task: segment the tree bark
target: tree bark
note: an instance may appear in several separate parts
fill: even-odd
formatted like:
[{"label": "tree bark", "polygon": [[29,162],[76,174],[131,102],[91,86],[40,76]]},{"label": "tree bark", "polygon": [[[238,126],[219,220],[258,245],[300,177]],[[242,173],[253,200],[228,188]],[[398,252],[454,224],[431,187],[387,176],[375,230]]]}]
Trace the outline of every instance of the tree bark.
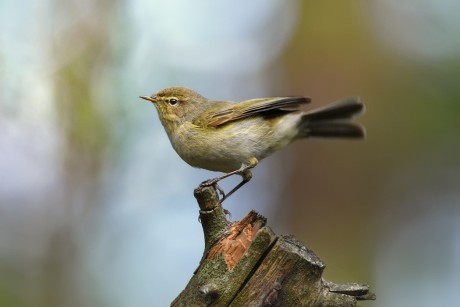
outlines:
[{"label": "tree bark", "polygon": [[195,196],[200,207],[200,215],[205,241],[205,250],[199,266],[186,287],[172,303],[171,306],[356,306],[357,300],[375,300],[375,295],[369,291],[369,286],[355,283],[340,285],[324,280],[322,276],[325,265],[314,253],[293,237],[284,235],[278,236],[266,225],[266,218],[252,211],[240,221],[230,223],[226,217],[226,212],[220,203],[217,191],[212,187],[200,187],[195,190]]}]

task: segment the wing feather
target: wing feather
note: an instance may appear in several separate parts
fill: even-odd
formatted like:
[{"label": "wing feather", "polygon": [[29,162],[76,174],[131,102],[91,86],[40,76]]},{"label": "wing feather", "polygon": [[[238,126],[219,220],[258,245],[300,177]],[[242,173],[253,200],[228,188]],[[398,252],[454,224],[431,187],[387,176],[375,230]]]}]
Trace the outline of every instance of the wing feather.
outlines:
[{"label": "wing feather", "polygon": [[279,111],[284,113],[288,112],[297,111],[302,104],[306,104],[310,102],[310,98],[302,97],[275,97],[273,98],[258,98],[244,101],[234,104],[227,108],[214,113],[207,117],[207,120],[203,124],[208,127],[216,127],[224,124],[233,121],[252,116],[267,113],[269,110],[272,114],[275,111]]}]

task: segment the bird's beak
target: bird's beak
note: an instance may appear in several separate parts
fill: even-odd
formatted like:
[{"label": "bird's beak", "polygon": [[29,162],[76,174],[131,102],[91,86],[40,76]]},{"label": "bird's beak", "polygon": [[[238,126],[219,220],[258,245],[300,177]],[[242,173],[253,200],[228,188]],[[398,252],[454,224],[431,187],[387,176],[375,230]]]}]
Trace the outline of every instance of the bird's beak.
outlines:
[{"label": "bird's beak", "polygon": [[157,103],[157,100],[154,98],[147,96],[138,96],[141,98],[145,100],[147,100],[153,103]]}]

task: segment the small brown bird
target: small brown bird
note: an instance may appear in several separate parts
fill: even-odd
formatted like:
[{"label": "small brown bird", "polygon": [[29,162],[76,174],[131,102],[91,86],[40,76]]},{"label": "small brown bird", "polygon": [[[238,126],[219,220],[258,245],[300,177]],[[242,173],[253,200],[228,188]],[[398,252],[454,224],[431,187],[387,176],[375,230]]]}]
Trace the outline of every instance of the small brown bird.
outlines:
[{"label": "small brown bird", "polygon": [[[298,139],[315,137],[334,138],[363,138],[365,134],[364,128],[358,124],[352,123],[350,119],[365,109],[358,97],[348,98],[319,109],[306,112],[299,110],[300,105],[309,103],[311,99],[304,97],[286,97],[258,98],[237,102],[209,100],[191,89],[180,87],[171,87],[162,90],[150,97],[141,95],[140,98],[153,102],[172,145],[181,158],[191,166],[225,173],[224,175],[203,182],[200,186],[215,186],[223,195],[222,202],[252,178],[251,168],[255,167],[259,161]],[[235,174],[242,175],[242,181],[226,195],[217,185],[219,181]]]}]

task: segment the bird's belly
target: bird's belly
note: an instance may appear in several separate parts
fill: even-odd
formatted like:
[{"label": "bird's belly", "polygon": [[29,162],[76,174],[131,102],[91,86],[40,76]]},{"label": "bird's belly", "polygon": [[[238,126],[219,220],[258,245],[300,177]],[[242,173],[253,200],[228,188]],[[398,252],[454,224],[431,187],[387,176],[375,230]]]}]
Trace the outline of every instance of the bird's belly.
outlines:
[{"label": "bird's belly", "polygon": [[191,145],[190,142],[181,147],[175,148],[178,153],[185,162],[192,166],[213,171],[228,172],[238,169],[243,163],[247,164],[253,156],[259,159],[262,155],[262,150],[259,150],[245,140],[225,139],[215,140],[212,135],[207,137],[199,137],[199,140],[194,140]]},{"label": "bird's belly", "polygon": [[228,172],[238,169],[243,164],[247,164],[254,158],[260,161],[262,159],[290,143],[295,137],[295,132],[293,131],[291,123],[286,124],[270,125],[260,118],[242,120],[223,127],[215,128],[209,128],[205,131],[195,126],[190,126],[182,125],[180,133],[175,134],[171,140],[174,148],[181,158],[190,165],[196,167],[213,171]]}]

